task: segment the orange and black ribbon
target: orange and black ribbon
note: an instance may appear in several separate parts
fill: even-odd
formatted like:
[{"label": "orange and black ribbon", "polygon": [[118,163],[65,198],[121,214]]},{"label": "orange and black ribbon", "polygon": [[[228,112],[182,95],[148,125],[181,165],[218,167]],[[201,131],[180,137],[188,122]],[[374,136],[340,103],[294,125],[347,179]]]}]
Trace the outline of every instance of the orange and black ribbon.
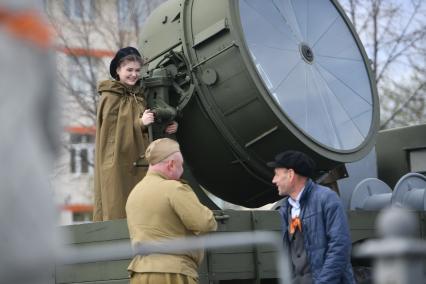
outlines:
[{"label": "orange and black ribbon", "polygon": [[298,231],[302,232],[302,226],[301,221],[299,217],[295,217],[297,218],[292,218],[292,219],[289,226],[289,232],[290,234],[294,234],[296,230],[300,230]]}]

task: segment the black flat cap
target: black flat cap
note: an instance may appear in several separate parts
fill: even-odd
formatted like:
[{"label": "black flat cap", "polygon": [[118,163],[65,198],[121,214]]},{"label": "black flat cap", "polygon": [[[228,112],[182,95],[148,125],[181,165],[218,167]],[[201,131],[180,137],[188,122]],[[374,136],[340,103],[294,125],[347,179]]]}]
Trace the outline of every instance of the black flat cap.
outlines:
[{"label": "black flat cap", "polygon": [[275,160],[267,163],[268,166],[274,168],[283,168],[292,169],[298,174],[302,176],[308,177],[312,177],[316,166],[314,160],[307,155],[303,153],[298,151],[289,150],[284,152],[280,153],[275,156]]},{"label": "black flat cap", "polygon": [[118,50],[111,62],[110,65],[110,73],[113,78],[118,80],[118,76],[116,72],[120,60],[126,56],[131,55],[135,55],[141,57],[140,53],[139,52],[136,48],[132,47],[128,46],[130,47],[125,47]]}]

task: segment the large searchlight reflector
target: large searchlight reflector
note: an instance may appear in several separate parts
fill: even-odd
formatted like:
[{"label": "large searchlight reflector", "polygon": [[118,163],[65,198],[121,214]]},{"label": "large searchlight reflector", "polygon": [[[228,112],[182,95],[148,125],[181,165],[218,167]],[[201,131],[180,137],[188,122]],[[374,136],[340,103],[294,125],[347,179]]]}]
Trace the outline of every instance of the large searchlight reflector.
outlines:
[{"label": "large searchlight reflector", "polygon": [[290,121],[307,135],[319,143],[334,150],[351,150],[361,146],[368,134],[373,124],[373,102],[371,85],[364,59],[351,30],[333,3],[329,1],[321,1],[315,0],[275,1],[239,0],[240,15],[244,36],[253,62],[269,93]]},{"label": "large searchlight reflector", "polygon": [[248,207],[257,207],[276,200],[280,198],[271,182],[273,173],[266,165],[278,152],[288,149],[303,151],[314,158],[318,166],[317,176],[343,163],[359,160],[371,151],[378,126],[379,117],[376,87],[363,47],[342,9],[335,0],[169,0],[155,10],[147,20],[141,35],[141,51],[148,59],[149,80],[145,81],[156,91],[151,92],[156,98],[161,97],[180,114],[177,136],[185,159],[198,183],[217,196],[227,201]]}]

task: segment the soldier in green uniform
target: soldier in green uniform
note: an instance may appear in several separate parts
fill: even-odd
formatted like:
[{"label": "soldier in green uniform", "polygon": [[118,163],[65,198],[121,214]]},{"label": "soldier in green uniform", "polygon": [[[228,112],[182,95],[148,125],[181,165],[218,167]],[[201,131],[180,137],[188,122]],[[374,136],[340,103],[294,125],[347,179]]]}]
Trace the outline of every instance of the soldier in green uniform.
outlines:
[{"label": "soldier in green uniform", "polygon": [[[169,138],[157,139],[150,144],[146,151],[146,158],[150,165],[147,173],[143,180],[137,184],[130,194],[126,205],[127,221],[132,245],[136,246],[140,243],[157,241],[167,239],[190,237],[216,230],[217,226],[212,211],[200,203],[190,186],[180,179],[183,172],[183,159],[177,142]],[[198,276],[197,269],[203,258],[203,251],[189,251],[176,254],[152,254],[144,256],[138,255],[133,259],[128,268],[131,274],[130,283],[153,283],[157,284],[166,283],[197,283]]]}]

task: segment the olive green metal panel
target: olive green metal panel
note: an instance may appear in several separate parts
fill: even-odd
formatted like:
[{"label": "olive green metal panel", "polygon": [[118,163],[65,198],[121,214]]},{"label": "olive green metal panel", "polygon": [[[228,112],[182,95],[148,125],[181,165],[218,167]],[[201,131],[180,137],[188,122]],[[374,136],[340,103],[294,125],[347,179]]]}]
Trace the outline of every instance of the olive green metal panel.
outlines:
[{"label": "olive green metal panel", "polygon": [[99,281],[95,281],[83,282],[86,284],[129,284],[129,279],[123,279],[119,280],[113,280]]},{"label": "olive green metal panel", "polygon": [[220,33],[224,31],[228,28],[227,26],[227,22],[226,18],[225,18],[218,21],[200,32],[194,36],[194,47],[206,41]]},{"label": "olive green metal panel", "polygon": [[213,280],[236,279],[250,279],[255,278],[254,271],[254,261],[253,256],[251,251],[247,251],[246,253],[237,253],[233,252],[216,254],[212,253],[209,259],[209,266],[211,271],[210,276]]},{"label": "olive green metal panel", "polygon": [[[351,234],[353,244],[362,240],[374,238],[378,237],[376,233],[376,221],[378,216],[380,212],[376,211],[348,211],[348,218]],[[415,215],[419,223],[419,229],[418,236],[423,239],[426,238],[426,213],[422,212],[414,212]]]},{"label": "olive green metal panel", "polygon": [[69,226],[65,226],[61,227],[61,233],[65,234],[65,236],[70,236],[70,240],[68,240],[68,243],[74,244],[95,242],[117,240],[124,239],[128,239],[129,236],[126,219],[122,219],[120,220],[116,220],[84,224]]},{"label": "olive green metal panel", "polygon": [[[208,283],[213,280],[274,278],[277,274],[276,270],[275,251],[272,247],[265,245],[254,246],[248,245],[232,248],[207,250],[204,260],[199,269],[200,283]],[[127,267],[131,259],[125,259],[67,265],[57,265],[55,276],[56,283],[127,283],[128,279]],[[108,244],[112,245],[126,241],[130,244],[126,220],[118,220],[61,227],[61,231],[67,238],[65,245],[84,250],[91,247]],[[278,211],[244,211],[224,210],[216,213],[225,216],[224,220],[218,221],[218,231],[211,234],[211,236],[228,232],[238,232],[258,230],[267,231],[274,231],[280,234],[280,217]]]},{"label": "olive green metal panel", "polygon": [[[277,277],[275,250],[270,246],[266,245],[250,246],[252,245],[233,248],[228,248],[209,250],[206,259],[211,280],[238,279],[273,278]],[[280,217],[278,211],[240,211],[226,210],[222,213],[231,217],[219,224],[218,232],[213,234],[219,234],[222,232],[234,232],[251,230],[266,231],[274,231],[281,235],[280,223]]]},{"label": "olive green metal panel", "polygon": [[410,172],[409,159],[409,154],[410,150],[419,149],[426,149],[426,124],[414,126],[380,131],[377,137],[376,149],[378,168],[378,174],[379,178],[389,185],[392,189],[396,185],[397,181],[406,173]]},{"label": "olive green metal panel", "polygon": [[[130,262],[130,260],[117,260],[79,264],[56,266],[56,283],[128,283],[128,276],[127,267]],[[61,227],[61,233],[65,236],[66,244],[75,248],[81,249],[90,248],[94,246],[105,245],[113,245],[124,240],[128,240],[129,238],[126,218],[121,220],[117,220],[68,226]]]},{"label": "olive green metal panel", "polygon": [[224,220],[218,221],[218,232],[235,232],[246,231],[251,229],[251,219],[250,212],[252,211],[244,211],[226,210],[222,210],[223,214],[229,216],[229,218]]},{"label": "olive green metal panel", "polygon": [[245,251],[241,250],[238,252],[234,250],[224,251],[210,251],[207,263],[208,263],[210,280],[242,279],[253,279],[257,278],[261,279],[268,278],[276,278],[277,274],[275,257],[275,253],[272,251],[259,250],[255,255],[255,247],[247,247]]},{"label": "olive green metal panel", "polygon": [[128,280],[128,276],[127,267],[129,264],[130,260],[120,260],[116,261],[112,261],[89,263],[71,265],[61,266],[57,267],[56,274],[56,283],[80,283],[102,281],[107,281]]},{"label": "olive green metal panel", "polygon": [[260,278],[277,278],[278,276],[278,272],[276,268],[276,252],[274,251],[264,251],[259,255],[258,262],[258,267],[257,269],[262,277]]},{"label": "olive green metal panel", "polygon": [[276,231],[277,233],[281,233],[281,217],[278,211],[252,211],[252,213],[254,221],[254,227],[258,230]]},{"label": "olive green metal panel", "polygon": [[352,211],[348,211],[348,220],[350,228],[351,238],[352,236],[352,242],[355,243],[359,241],[375,237],[375,224],[377,216],[379,212],[367,211],[369,212]]},{"label": "olive green metal panel", "polygon": [[[182,1],[178,0],[169,0],[164,3],[158,8],[152,12],[152,13],[145,23],[142,32],[144,35],[140,43],[143,56],[149,60],[152,60],[178,45],[181,43],[180,34],[180,6]],[[161,30],[161,32],[157,31]]]}]

